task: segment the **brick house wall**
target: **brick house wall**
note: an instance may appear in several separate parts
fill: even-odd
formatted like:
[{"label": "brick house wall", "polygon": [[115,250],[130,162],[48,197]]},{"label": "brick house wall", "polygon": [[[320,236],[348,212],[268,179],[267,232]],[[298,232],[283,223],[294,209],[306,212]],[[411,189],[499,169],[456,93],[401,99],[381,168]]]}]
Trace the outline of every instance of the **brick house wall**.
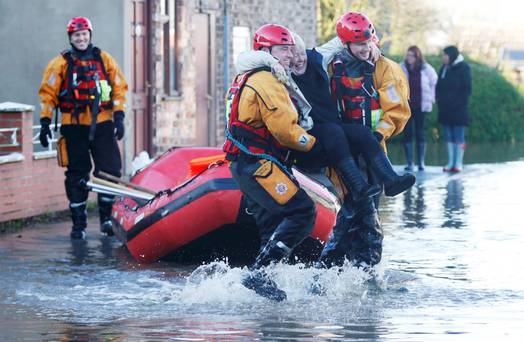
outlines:
[{"label": "brick house wall", "polygon": [[[209,15],[211,47],[212,74],[210,78],[213,102],[209,117],[213,122],[208,123],[211,144],[218,146],[222,144],[224,136],[224,101],[226,85],[235,75],[233,60],[233,28],[241,26],[247,29],[250,41],[255,29],[266,23],[277,23],[287,26],[301,35],[308,46],[313,46],[316,40],[316,0],[176,0],[177,8],[178,94],[167,94],[164,90],[164,47],[162,43],[163,25],[165,18],[162,14],[162,4],[167,0],[148,0],[151,10],[150,52],[152,73],[150,90],[153,101],[152,116],[154,154],[157,155],[174,146],[195,146],[197,125],[196,108],[198,83],[195,76],[201,66],[196,64],[194,38],[203,33],[194,17],[204,12]],[[64,188],[64,169],[57,166],[56,157],[52,156],[43,157],[35,155],[33,141],[33,109],[21,104],[19,109],[0,110],[0,128],[18,128],[16,139],[21,143],[16,146],[0,147],[0,222],[68,209],[68,204]],[[226,12],[228,20],[227,30],[225,24]],[[0,138],[0,145],[5,143]],[[227,48],[223,47],[227,40]]]},{"label": "brick house wall", "polygon": [[[22,105],[12,106],[8,109],[0,109],[0,128],[9,129],[14,128],[18,129],[17,134],[18,146],[0,147],[0,222],[33,216],[45,213],[68,209],[68,204],[64,187],[64,169],[57,166],[56,158],[52,155],[46,158],[36,159],[33,150],[33,106]],[[8,144],[3,140],[0,144]]]},{"label": "brick house wall", "polygon": [[[225,51],[224,44],[225,12],[229,23],[226,34],[228,35],[228,69],[227,81],[231,80],[235,74],[233,59],[232,31],[235,26],[247,27],[251,38],[256,29],[265,23],[278,23],[288,27],[301,35],[308,46],[314,46],[316,39],[316,0],[288,0],[284,1],[264,0],[178,0],[177,4],[178,28],[177,37],[180,92],[179,96],[165,96],[163,66],[165,56],[161,40],[163,24],[161,20],[153,20],[152,31],[153,40],[151,43],[153,66],[152,84],[153,106],[152,112],[154,130],[153,139],[156,155],[163,152],[174,146],[195,146],[196,112],[196,84],[195,76],[198,66],[195,62],[195,48],[192,44],[192,38],[202,33],[192,19],[195,14],[201,12],[210,14],[212,36],[215,42],[213,51],[214,59],[214,74],[212,78],[214,90],[213,123],[208,124],[215,129],[210,140],[218,146],[222,144],[224,137],[224,119],[226,83],[224,76],[226,69],[224,65]],[[160,0],[153,0],[153,16],[160,16]]]},{"label": "brick house wall", "polygon": [[[159,153],[163,152],[173,146],[187,146],[193,144],[196,105],[195,100],[195,90],[196,84],[193,76],[195,73],[194,50],[189,39],[196,29],[191,21],[191,14],[196,11],[195,1],[177,1],[178,20],[177,44],[178,50],[182,52],[178,55],[180,95],[171,96],[166,94],[164,90],[164,48],[160,39],[164,24],[160,21],[154,21],[152,29],[154,38],[151,45],[153,66],[152,84],[153,100],[152,116],[153,120],[153,144]],[[160,1],[154,0],[152,7],[152,12],[159,16],[160,10]]]}]

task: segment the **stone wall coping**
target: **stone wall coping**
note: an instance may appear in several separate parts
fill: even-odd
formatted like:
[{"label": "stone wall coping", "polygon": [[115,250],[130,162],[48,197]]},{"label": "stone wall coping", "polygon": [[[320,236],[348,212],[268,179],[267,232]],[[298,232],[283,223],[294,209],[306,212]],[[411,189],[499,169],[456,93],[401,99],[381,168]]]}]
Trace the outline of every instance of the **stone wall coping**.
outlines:
[{"label": "stone wall coping", "polygon": [[34,106],[20,103],[12,102],[4,102],[0,103],[0,113],[3,112],[23,112],[34,111],[35,107]]},{"label": "stone wall coping", "polygon": [[16,162],[20,162],[24,160],[25,159],[24,155],[18,152],[14,152],[9,154],[0,156],[0,165],[3,164]]},{"label": "stone wall coping", "polygon": [[34,152],[33,155],[33,159],[36,160],[44,159],[48,159],[56,157],[57,153],[56,149],[52,151],[46,151]]}]

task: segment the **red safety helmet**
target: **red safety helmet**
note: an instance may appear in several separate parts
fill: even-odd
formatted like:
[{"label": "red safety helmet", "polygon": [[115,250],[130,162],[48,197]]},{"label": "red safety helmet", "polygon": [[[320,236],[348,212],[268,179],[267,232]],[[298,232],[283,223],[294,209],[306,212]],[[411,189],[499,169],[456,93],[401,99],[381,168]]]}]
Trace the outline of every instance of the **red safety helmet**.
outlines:
[{"label": "red safety helmet", "polygon": [[280,25],[274,24],[267,24],[262,26],[255,32],[253,40],[253,49],[258,50],[264,47],[270,47],[276,45],[294,45],[295,43],[291,31],[285,27]]},{"label": "red safety helmet", "polygon": [[364,14],[357,12],[352,12],[352,11],[345,14],[337,21],[336,28],[337,34],[339,38],[343,44],[350,43],[356,43],[363,42],[375,36],[377,40],[375,29],[371,21]]},{"label": "red safety helmet", "polygon": [[67,26],[67,34],[71,34],[78,31],[85,30],[89,30],[91,33],[93,30],[92,25],[89,19],[85,17],[73,17],[69,22]]}]

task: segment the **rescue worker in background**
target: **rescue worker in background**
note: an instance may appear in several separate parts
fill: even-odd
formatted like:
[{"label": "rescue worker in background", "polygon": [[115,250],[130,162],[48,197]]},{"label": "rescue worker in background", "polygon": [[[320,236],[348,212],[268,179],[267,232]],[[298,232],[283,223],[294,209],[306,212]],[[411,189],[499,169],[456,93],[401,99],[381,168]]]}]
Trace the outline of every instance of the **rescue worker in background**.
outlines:
[{"label": "rescue worker in background", "polygon": [[[72,239],[84,239],[87,220],[86,202],[88,198],[88,191],[85,186],[92,168],[91,156],[94,162],[94,176],[102,171],[117,177],[121,176],[121,158],[116,139],[121,140],[124,134],[125,97],[128,87],[122,72],[113,58],[107,52],[103,51],[91,44],[93,28],[88,18],[76,17],[69,21],[67,28],[71,49],[66,50],[50,61],[45,70],[39,92],[41,103],[41,128],[39,136],[42,147],[47,147],[51,136],[50,126],[54,112],[60,109],[61,115],[61,137],[57,145],[60,166],[67,167],[65,174],[65,187],[71,213],[73,225],[70,235]],[[100,229],[103,234],[113,235],[113,227],[110,219],[114,196],[98,194],[98,204],[100,216]]]},{"label": "rescue worker in background", "polygon": [[[401,133],[410,116],[408,83],[402,70],[398,64],[382,56],[374,64],[369,61],[371,45],[376,43],[376,34],[373,24],[364,14],[352,11],[343,15],[338,21],[336,27],[338,37],[346,48],[343,53],[335,55],[331,63],[331,93],[337,104],[343,122],[367,126],[385,150],[385,141],[392,136]],[[337,222],[320,258],[320,264],[325,266],[340,265],[347,259],[359,264],[374,265],[381,261],[383,234],[377,213],[379,194],[373,200],[357,202],[347,197],[337,218]],[[382,183],[381,177],[377,176],[377,172],[387,173],[388,165],[379,159],[373,159],[374,167],[366,167],[369,183]]]},{"label": "rescue worker in background", "polygon": [[[228,93],[226,140],[224,150],[229,161],[232,175],[246,199],[250,210],[253,214],[262,236],[270,232],[270,237],[261,250],[248,274],[242,281],[243,285],[261,295],[274,300],[280,301],[286,299],[286,294],[260,269],[272,262],[277,262],[289,256],[293,249],[309,235],[313,227],[316,215],[314,203],[293,177],[289,158],[290,150],[309,151],[315,146],[315,138],[307,133],[298,123],[298,115],[284,86],[272,74],[269,68],[265,70],[257,70],[239,75],[235,79]],[[261,27],[255,32],[253,49],[267,51],[281,62],[285,68],[289,68],[293,53],[294,41],[290,31],[281,25],[268,24]]]}]

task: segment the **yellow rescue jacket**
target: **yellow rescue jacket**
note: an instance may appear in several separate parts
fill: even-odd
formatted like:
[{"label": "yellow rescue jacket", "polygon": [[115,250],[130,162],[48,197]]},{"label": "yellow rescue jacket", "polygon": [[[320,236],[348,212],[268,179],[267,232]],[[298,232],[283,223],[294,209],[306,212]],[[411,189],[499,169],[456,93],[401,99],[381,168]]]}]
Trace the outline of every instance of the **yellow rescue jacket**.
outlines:
[{"label": "yellow rescue jacket", "polygon": [[409,98],[409,84],[399,64],[385,57],[381,56],[376,63],[373,75],[373,79],[375,87],[379,94],[379,101],[383,114],[375,130],[384,136],[383,147],[385,148],[385,141],[391,137],[400,134],[404,128],[411,115],[410,107],[408,102]]},{"label": "yellow rescue jacket", "polygon": [[306,152],[310,150],[316,141],[316,138],[308,134],[303,128],[298,125],[298,114],[292,103],[286,88],[268,71],[260,71],[249,77],[244,86],[240,98],[238,108],[238,120],[247,124],[255,128],[259,128],[265,126],[280,145],[292,149]]},{"label": "yellow rescue jacket", "polygon": [[[399,64],[383,56],[382,55],[376,63],[373,75],[373,82],[375,88],[379,94],[379,101],[383,114],[375,129],[378,132],[382,134],[384,138],[381,143],[382,148],[387,153],[386,140],[402,132],[411,115],[409,104],[409,84]],[[325,172],[334,184],[340,201],[343,202],[347,195],[348,191],[340,177],[332,167]],[[329,72],[331,78],[332,70],[330,67]]]},{"label": "yellow rescue jacket", "polygon": [[[62,83],[66,80],[68,68],[68,63],[63,55],[58,55],[49,62],[44,72],[40,88],[38,93],[41,100],[40,104],[41,108],[40,117],[52,119],[55,109],[59,104],[59,96]],[[97,117],[97,123],[112,120],[112,112],[125,110],[126,97],[125,97],[128,87],[124,76],[113,57],[104,51],[101,51],[101,56],[108,78],[109,84],[112,88],[111,95],[111,100],[114,107],[110,110],[105,110],[101,107]],[[91,111],[88,106],[84,111],[80,112],[78,116],[78,122],[72,118],[72,113],[63,112],[61,121],[62,125],[76,124],[91,125]]]},{"label": "yellow rescue jacket", "polygon": [[[386,147],[385,141],[391,137],[402,132],[411,115],[409,104],[409,84],[399,64],[383,56],[381,56],[375,65],[375,70],[373,74],[373,80],[374,86],[380,96],[378,100],[382,114],[381,118],[376,126],[375,131],[381,133],[384,138],[381,144],[385,151]],[[333,73],[331,65],[328,71],[331,79]]]}]

